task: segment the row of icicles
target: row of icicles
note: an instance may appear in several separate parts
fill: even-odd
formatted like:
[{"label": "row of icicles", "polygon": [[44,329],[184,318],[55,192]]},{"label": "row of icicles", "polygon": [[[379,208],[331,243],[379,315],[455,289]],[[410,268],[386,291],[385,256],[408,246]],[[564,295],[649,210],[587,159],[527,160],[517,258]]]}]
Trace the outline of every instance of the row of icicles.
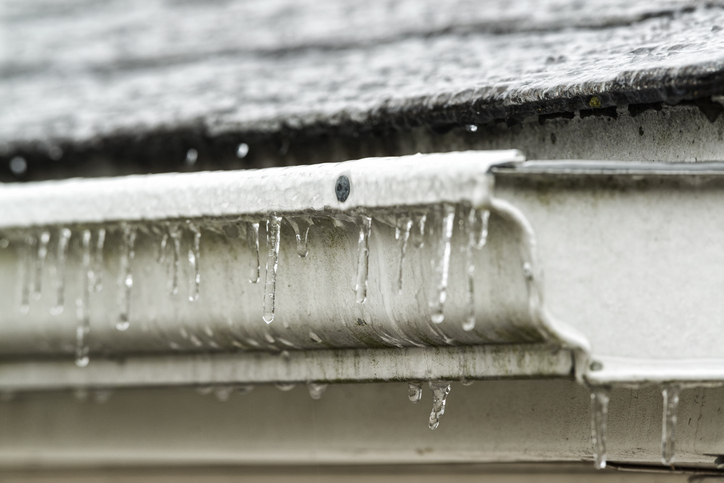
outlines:
[{"label": "row of icicles", "polygon": [[[433,396],[433,405],[428,422],[428,427],[432,430],[438,429],[441,417],[445,411],[446,401],[451,389],[451,382],[442,380],[430,380],[428,384]],[[255,386],[252,385],[222,385],[218,386],[201,386],[196,389],[199,394],[206,395],[213,392],[216,396],[218,400],[224,402],[228,400],[231,394],[235,391],[245,394],[251,392]],[[417,382],[408,382],[408,399],[415,404],[421,401],[424,383],[415,381]],[[329,384],[314,382],[307,382],[307,387],[312,399],[319,400],[327,388]],[[296,383],[277,383],[273,385],[282,391],[289,391],[296,387]],[[473,381],[463,380],[462,385],[471,385]]]},{"label": "row of icicles", "polygon": [[[606,448],[606,432],[609,398],[610,400],[610,389],[606,387],[595,387],[591,393],[591,412],[592,416],[591,435],[594,457],[594,464],[597,469],[604,469],[607,463]],[[661,461],[663,465],[670,466],[674,463],[675,449],[675,432],[677,420],[677,412],[679,401],[679,397],[682,386],[678,384],[669,384],[662,387],[663,405],[662,439],[661,448]]]},{"label": "row of icicles", "polygon": [[[52,236],[57,238],[55,261],[55,303],[50,313],[57,316],[64,311],[65,295],[66,261],[72,236],[79,236],[81,249],[81,291],[75,302],[77,316],[75,362],[80,368],[89,364],[90,295],[102,289],[106,228],[83,228],[75,235],[68,227],[61,227],[52,235],[49,229],[27,235],[24,240],[23,266],[20,312],[24,314],[29,311],[31,298],[40,299],[42,289],[42,276]],[[192,303],[199,299],[201,282],[200,259],[201,229],[192,220],[184,222],[167,222],[162,225],[159,241],[157,262],[162,263],[170,262],[170,291],[174,296],[178,291],[178,278],[181,255],[181,242],[184,232],[191,234],[193,240],[188,251],[188,261],[192,272],[189,299]],[[276,282],[279,260],[281,221],[286,220],[295,231],[297,256],[306,257],[308,253],[307,241],[309,230],[313,223],[310,217],[282,217],[272,213],[265,222],[267,249],[263,293],[262,318],[269,325],[275,318]],[[456,205],[444,204],[439,207],[441,237],[433,263],[434,286],[430,304],[431,320],[439,325],[444,319],[444,306],[447,296],[452,234],[456,215]],[[467,238],[465,246],[467,273],[466,317],[462,328],[469,332],[475,325],[474,276],[473,250],[482,248],[486,244],[489,212],[469,208],[458,221]],[[122,223],[120,227],[122,232],[119,266],[119,312],[115,325],[117,331],[127,331],[131,321],[131,296],[134,280],[132,268],[138,227],[129,223]],[[403,266],[408,245],[423,247],[428,214],[424,213],[403,213],[395,217],[395,235],[399,251],[399,263],[397,273],[397,290],[402,292]],[[359,230],[357,268],[354,287],[357,303],[364,304],[367,299],[367,281],[369,265],[369,240],[372,230],[372,216],[358,215]],[[250,283],[259,283],[261,276],[260,249],[260,222],[246,222],[246,238],[252,257],[249,274]]]},{"label": "row of icicles", "polygon": [[[90,295],[102,289],[104,243],[107,233],[105,227],[93,230],[87,228],[80,231],[82,273],[81,294],[76,300],[77,317],[75,363],[83,368],[89,364],[88,338],[90,330],[89,307]],[[452,233],[455,223],[456,205],[443,203],[439,208],[441,237],[433,263],[434,292],[430,301],[431,321],[441,323],[444,319],[443,310],[447,295]],[[469,331],[475,327],[474,276],[473,250],[483,248],[487,239],[489,211],[470,208],[458,222],[466,237],[467,287],[466,317],[462,327]],[[28,313],[31,298],[40,299],[42,274],[48,254],[51,232],[46,229],[37,234],[29,234],[24,241],[25,257],[20,306],[21,313]],[[130,325],[131,293],[134,284],[132,269],[137,228],[133,224],[123,223],[119,283],[121,288],[119,300],[119,315],[115,326],[118,331],[126,331]],[[276,288],[282,218],[273,213],[265,222],[267,246],[267,254],[263,301],[263,320],[268,324],[274,320]],[[428,214],[411,212],[397,216],[395,220],[395,236],[399,251],[397,290],[402,291],[403,264],[409,243],[418,248],[423,246]],[[596,388],[592,393],[592,442],[596,468],[606,468],[605,434],[609,396],[608,388]],[[681,386],[669,385],[663,389],[664,407],[662,438],[662,463],[672,465],[674,454],[676,414]],[[372,231],[372,216],[359,215],[358,257],[355,284],[356,302],[363,304],[367,299],[367,281],[369,262],[369,238]],[[183,223],[167,222],[160,238],[158,262],[165,263],[169,247],[172,253],[170,278],[171,294],[177,294]],[[63,312],[65,303],[65,266],[72,231],[62,226],[57,232],[55,303],[51,311],[54,316]],[[199,299],[201,278],[199,269],[201,230],[190,219],[184,224],[194,238],[187,257],[193,274],[189,299],[193,302]],[[248,278],[251,283],[259,283],[261,275],[259,232],[262,224],[258,222],[247,222],[247,243],[253,255]],[[434,400],[429,422],[430,429],[437,428],[451,384],[445,381],[429,381]],[[297,256],[306,257],[308,253],[307,239],[312,220],[307,217],[288,218],[286,220],[295,231]],[[198,388],[201,393],[215,392],[220,400],[226,400],[233,390],[250,391],[252,386],[219,386],[214,388]],[[409,397],[412,402],[420,402],[423,383],[409,382]],[[328,385],[309,381],[308,386],[312,398],[319,399]],[[295,384],[280,384],[276,386],[283,390],[290,390]],[[8,240],[2,239],[1,244],[6,248]]]},{"label": "row of icicles", "polygon": [[[427,382],[433,394],[433,405],[428,423],[429,428],[433,430],[439,426],[440,418],[445,412],[446,399],[450,391],[451,384],[447,381],[434,380]],[[220,402],[227,402],[233,393],[246,394],[250,393],[256,386],[249,384],[236,384],[232,385],[207,385],[197,386],[195,389],[198,394],[205,396],[213,393]],[[73,391],[74,397],[81,402],[85,402],[91,395],[97,403],[106,403],[112,395],[112,390],[106,387],[96,388],[79,387]],[[329,384],[310,381],[306,383],[307,389],[312,399],[317,400],[321,399]],[[423,382],[408,382],[408,398],[413,403],[420,403],[422,396]],[[298,384],[291,382],[278,382],[273,386],[284,392],[288,392],[295,388]],[[0,394],[0,402],[7,402],[13,400],[16,392],[3,390]],[[463,380],[462,385],[471,385],[472,381]]]}]

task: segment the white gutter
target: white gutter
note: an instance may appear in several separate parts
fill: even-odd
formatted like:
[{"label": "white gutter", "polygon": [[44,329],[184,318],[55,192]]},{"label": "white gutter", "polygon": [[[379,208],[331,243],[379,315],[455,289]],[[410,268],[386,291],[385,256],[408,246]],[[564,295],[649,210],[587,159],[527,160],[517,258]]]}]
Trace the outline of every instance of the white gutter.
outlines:
[{"label": "white gutter", "polygon": [[[720,384],[724,379],[724,361],[719,351],[716,295],[723,258],[712,239],[718,241],[723,171],[721,164],[669,165],[652,163],[524,162],[519,152],[452,153],[245,172],[164,175],[4,186],[0,190],[0,230],[19,252],[25,251],[20,291],[12,270],[0,271],[3,305],[21,309],[5,311],[0,326],[0,353],[7,359],[0,367],[0,388],[25,390],[91,386],[199,385],[248,383],[568,377],[573,352],[577,380],[593,387],[598,466],[606,465],[602,443],[609,386],[666,383],[664,395],[678,394],[680,386]],[[678,330],[680,317],[670,299],[680,295],[668,275],[692,269],[705,284],[681,292],[696,300],[695,313],[689,308],[686,331]],[[640,264],[655,250],[663,289],[652,291],[645,285],[650,267]],[[266,228],[266,275],[256,234]],[[539,249],[552,294],[544,302]],[[30,301],[30,289],[51,284],[55,290]],[[672,440],[670,419],[676,404],[665,413],[664,441]],[[620,268],[625,277],[605,276],[629,255],[633,257]],[[55,253],[54,275],[44,269],[47,252]],[[66,355],[75,352],[77,364],[84,367],[90,349],[90,368],[75,368]],[[9,266],[14,258],[7,249],[0,256],[0,266]],[[79,311],[62,310],[64,299],[75,300]],[[188,300],[176,293],[189,278]],[[106,289],[95,290],[99,273],[104,273]],[[671,219],[686,229],[667,232]],[[178,263],[188,249],[188,266]],[[633,322],[625,311],[640,314]],[[119,278],[120,289],[107,281]]]}]

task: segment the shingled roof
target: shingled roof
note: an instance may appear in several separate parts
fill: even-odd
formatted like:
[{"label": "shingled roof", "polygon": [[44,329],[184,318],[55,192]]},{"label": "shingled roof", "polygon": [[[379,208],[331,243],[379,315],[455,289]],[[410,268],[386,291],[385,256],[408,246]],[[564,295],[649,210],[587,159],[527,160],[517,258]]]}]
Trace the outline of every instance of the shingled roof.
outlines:
[{"label": "shingled roof", "polygon": [[227,151],[236,144],[280,137],[356,136],[363,132],[426,126],[438,131],[456,126],[504,120],[511,124],[530,116],[563,116],[583,110],[605,115],[612,106],[699,103],[712,118],[722,109],[710,100],[724,91],[724,2],[608,0],[586,2],[570,0],[431,1],[278,0],[262,2],[226,2],[140,0],[130,5],[125,1],[78,0],[70,3],[7,2],[2,20],[3,39],[0,60],[0,153],[5,161],[20,154],[41,163],[61,155],[65,164],[98,152],[111,158],[150,153],[184,152],[193,141]]}]

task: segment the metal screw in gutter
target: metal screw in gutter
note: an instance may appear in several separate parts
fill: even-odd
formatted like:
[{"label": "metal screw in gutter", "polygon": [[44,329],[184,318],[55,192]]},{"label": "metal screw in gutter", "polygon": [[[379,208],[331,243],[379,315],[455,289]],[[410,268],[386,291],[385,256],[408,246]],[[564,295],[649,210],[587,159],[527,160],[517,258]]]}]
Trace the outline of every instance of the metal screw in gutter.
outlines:
[{"label": "metal screw in gutter", "polygon": [[348,177],[342,174],[337,180],[335,184],[335,191],[337,199],[341,202],[345,202],[350,194],[350,182]]}]

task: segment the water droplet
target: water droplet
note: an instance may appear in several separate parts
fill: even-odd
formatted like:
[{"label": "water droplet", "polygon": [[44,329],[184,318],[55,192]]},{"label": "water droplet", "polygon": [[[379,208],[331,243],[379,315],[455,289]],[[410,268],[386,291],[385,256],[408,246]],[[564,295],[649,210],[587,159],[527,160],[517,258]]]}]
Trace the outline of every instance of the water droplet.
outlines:
[{"label": "water droplet", "polygon": [[275,314],[276,280],[278,265],[278,259],[280,244],[280,227],[282,218],[273,214],[267,222],[267,247],[268,251],[267,255],[265,281],[265,286],[263,310],[263,319],[267,324],[271,323],[274,319]]},{"label": "water droplet", "polygon": [[669,466],[673,464],[675,453],[675,433],[677,418],[677,412],[681,387],[675,384],[671,384],[664,387],[662,391],[664,411],[663,414],[662,437],[662,453],[661,460],[663,464]]},{"label": "water droplet", "polygon": [[433,395],[433,405],[428,424],[429,428],[433,430],[439,426],[440,418],[445,412],[446,399],[451,389],[450,383],[447,381],[434,380],[436,381],[429,381],[429,386]]},{"label": "water droplet", "polygon": [[591,410],[592,418],[591,435],[594,457],[594,466],[598,469],[604,469],[606,466],[606,430],[608,409],[609,397],[609,390],[606,388],[595,388],[591,394]]},{"label": "water droplet", "polygon": [[89,394],[89,390],[86,388],[76,388],[73,392],[74,398],[79,402],[83,402],[87,401]]},{"label": "water droplet", "polygon": [[371,217],[363,215],[359,233],[358,246],[358,261],[355,290],[357,303],[365,303],[367,296],[367,292],[369,260],[369,238],[371,231],[372,220]]},{"label": "water droplet", "polygon": [[111,389],[104,388],[94,390],[94,399],[96,403],[101,404],[107,403],[113,393]]},{"label": "water droplet", "polygon": [[214,390],[215,396],[220,402],[224,402],[228,401],[234,389],[233,386],[217,386]]},{"label": "water droplet", "polygon": [[442,204],[442,231],[436,259],[433,260],[435,281],[433,298],[430,303],[431,313],[431,320],[435,323],[441,323],[444,319],[444,306],[447,295],[448,278],[451,252],[451,243],[455,214],[455,206],[451,204]]},{"label": "water droplet", "polygon": [[8,248],[9,244],[9,240],[5,238],[0,238],[0,249],[4,249]]},{"label": "water droplet", "polygon": [[417,403],[421,401],[423,389],[423,383],[419,382],[408,382],[408,396],[409,400],[413,403]]},{"label": "water droplet", "polygon": [[63,150],[59,146],[53,145],[48,148],[48,155],[51,160],[56,161],[60,160],[63,156]]},{"label": "water droplet", "polygon": [[117,330],[122,331],[127,330],[130,324],[131,296],[131,292],[133,285],[132,264],[135,254],[136,227],[126,224],[122,224],[123,233],[121,249],[120,270],[121,278],[119,282],[121,286],[120,299],[119,303],[120,309],[119,318],[115,326]]},{"label": "water droplet", "polygon": [[322,396],[329,384],[312,382],[308,382],[307,384],[310,395],[312,399],[317,400],[321,399]]},{"label": "water droplet", "polygon": [[192,148],[187,151],[185,160],[185,164],[189,166],[193,166],[196,162],[198,158],[198,151]]},{"label": "water droplet", "polygon": [[275,387],[280,390],[286,392],[291,390],[295,388],[297,384],[293,383],[274,383]]},{"label": "water droplet", "polygon": [[209,395],[215,389],[211,386],[197,386],[195,389],[196,393],[203,396]]},{"label": "water droplet", "polygon": [[77,367],[86,367],[89,362],[89,351],[88,338],[90,330],[90,317],[89,310],[90,294],[92,290],[93,274],[91,267],[91,232],[88,228],[82,231],[81,245],[82,244],[81,294],[76,298],[77,315],[75,361]]},{"label": "water droplet", "polygon": [[237,158],[242,159],[246,157],[248,155],[249,151],[249,146],[245,143],[240,143],[237,147],[237,149],[236,154]]},{"label": "water droplet", "polygon": [[399,260],[398,275],[398,293],[402,292],[403,269],[406,252],[412,224],[412,219],[408,216],[403,215],[398,218],[396,224],[395,238],[398,242],[399,252],[400,256]]},{"label": "water droplet", "polygon": [[524,277],[528,280],[532,280],[533,278],[533,272],[532,265],[528,262],[526,262],[522,265]]},{"label": "water droplet", "polygon": [[50,239],[50,231],[45,230],[40,234],[37,253],[35,261],[35,270],[33,288],[33,295],[36,300],[41,297],[42,289],[42,276],[48,251],[48,246]]},{"label": "water droplet", "polygon": [[469,386],[473,385],[474,381],[473,380],[469,380],[463,377],[461,380],[461,384],[464,386]]},{"label": "water droplet", "polygon": [[311,340],[315,342],[320,344],[323,343],[322,339],[314,332],[310,330],[309,335]]},{"label": "water droplet", "polygon": [[254,387],[253,385],[237,385],[235,388],[236,392],[240,394],[247,394],[253,391]]},{"label": "water droplet", "polygon": [[424,239],[425,227],[427,218],[427,214],[416,214],[412,216],[413,224],[410,236],[410,242],[417,248],[421,248],[424,244]]},{"label": "water droplet", "polygon": [[253,222],[248,225],[247,230],[247,240],[252,256],[250,263],[249,280],[252,283],[258,283],[260,279],[260,264],[259,241],[259,222]]},{"label": "water droplet", "polygon": [[37,243],[36,237],[32,235],[28,235],[25,239],[22,249],[20,260],[21,277],[22,283],[21,288],[20,305],[19,309],[22,314],[25,314],[29,312],[29,307],[31,287],[31,281],[33,266],[34,265],[33,261],[37,252],[35,248]]},{"label": "water droplet", "polygon": [[478,126],[474,124],[469,124],[465,126],[466,131],[471,132],[477,132],[478,130]]},{"label": "water droplet", "polygon": [[200,272],[199,268],[200,256],[200,246],[201,232],[194,224],[187,220],[187,224],[193,235],[193,244],[188,253],[189,262],[192,268],[192,272],[193,276],[191,282],[189,301],[192,302],[198,300],[200,291]]},{"label": "water droplet", "polygon": [[176,295],[178,292],[178,279],[180,260],[181,233],[177,224],[170,224],[168,227],[169,235],[173,243],[173,260],[171,265],[170,288],[169,290],[172,295]]},{"label": "water droplet", "polygon": [[19,176],[25,174],[27,170],[27,161],[23,158],[18,156],[11,159],[9,165],[10,170],[14,175]]},{"label": "water droplet", "polygon": [[311,224],[311,220],[303,218],[296,219],[288,218],[289,223],[293,228],[295,232],[296,242],[296,249],[298,256],[303,258],[307,256],[308,252],[307,242],[309,230]]},{"label": "water droplet", "polygon": [[65,301],[64,297],[65,293],[65,270],[68,247],[71,236],[71,231],[66,228],[61,228],[59,232],[56,260],[56,304],[51,310],[51,314],[58,315],[62,313],[64,309],[64,305]]},{"label": "water droplet", "polygon": [[96,246],[95,247],[93,265],[93,292],[100,292],[102,288],[102,283],[104,267],[104,257],[103,253],[106,234],[106,228],[99,228],[97,234]]}]

